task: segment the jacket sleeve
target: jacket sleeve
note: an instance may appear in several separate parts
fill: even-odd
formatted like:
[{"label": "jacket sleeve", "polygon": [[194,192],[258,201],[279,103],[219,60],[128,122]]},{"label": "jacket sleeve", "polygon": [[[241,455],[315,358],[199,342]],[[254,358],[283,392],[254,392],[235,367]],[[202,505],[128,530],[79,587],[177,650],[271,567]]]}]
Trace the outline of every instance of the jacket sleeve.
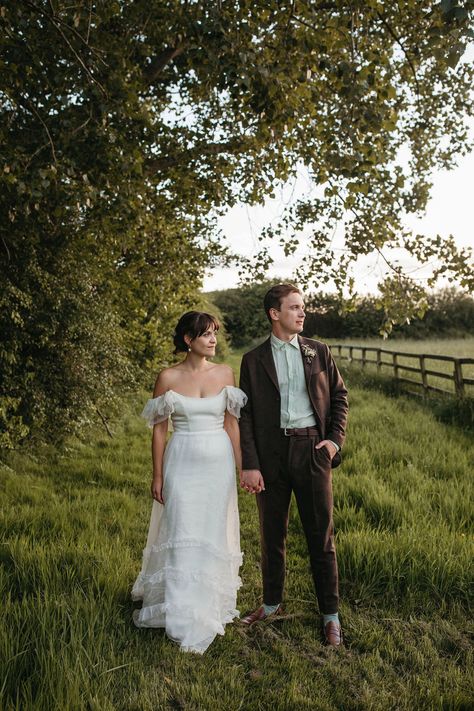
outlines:
[{"label": "jacket sleeve", "polygon": [[331,406],[330,411],[331,415],[329,431],[326,434],[326,438],[332,440],[341,448],[344,443],[348,412],[348,403],[347,390],[329,348],[327,356]]},{"label": "jacket sleeve", "polygon": [[248,399],[246,404],[242,409],[239,424],[240,430],[242,457],[242,469],[253,469],[260,470],[260,465],[254,433],[253,406],[248,363],[245,354],[241,363],[239,387],[245,393]]}]

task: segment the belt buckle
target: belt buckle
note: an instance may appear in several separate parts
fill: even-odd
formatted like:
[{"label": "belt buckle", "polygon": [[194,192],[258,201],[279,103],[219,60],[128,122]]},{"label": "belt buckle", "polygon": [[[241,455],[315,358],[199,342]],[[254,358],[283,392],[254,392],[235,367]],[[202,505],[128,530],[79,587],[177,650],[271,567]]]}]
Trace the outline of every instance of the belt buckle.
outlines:
[{"label": "belt buckle", "polygon": [[284,427],[284,435],[288,437],[291,436],[287,431],[287,429],[292,429],[294,428],[290,428]]}]

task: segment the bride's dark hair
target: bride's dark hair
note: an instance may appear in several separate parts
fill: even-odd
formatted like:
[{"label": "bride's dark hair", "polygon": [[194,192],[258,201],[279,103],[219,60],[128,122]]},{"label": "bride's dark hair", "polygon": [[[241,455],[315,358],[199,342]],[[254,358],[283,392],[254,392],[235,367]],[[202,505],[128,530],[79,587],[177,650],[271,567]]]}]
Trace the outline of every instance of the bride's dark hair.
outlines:
[{"label": "bride's dark hair", "polygon": [[187,352],[189,348],[184,339],[184,335],[188,336],[193,340],[200,336],[213,325],[215,331],[218,331],[220,326],[218,319],[209,313],[196,311],[191,311],[182,315],[177,324],[175,330],[173,340],[175,347],[174,353]]}]

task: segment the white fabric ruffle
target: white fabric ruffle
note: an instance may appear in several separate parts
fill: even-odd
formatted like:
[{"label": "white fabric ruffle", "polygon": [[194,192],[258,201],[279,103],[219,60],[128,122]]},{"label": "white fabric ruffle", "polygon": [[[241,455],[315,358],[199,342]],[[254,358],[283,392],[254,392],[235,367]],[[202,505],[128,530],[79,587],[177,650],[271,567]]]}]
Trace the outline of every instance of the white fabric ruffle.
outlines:
[{"label": "white fabric ruffle", "polygon": [[[162,395],[148,400],[141,414],[150,428],[168,419],[175,409],[174,399],[176,394],[173,390],[169,390]],[[226,409],[235,417],[239,420],[241,408],[245,406],[248,398],[241,389],[234,386],[225,386],[221,392],[225,391],[226,397]]]},{"label": "white fabric ruffle", "polygon": [[148,426],[151,427],[168,419],[170,415],[174,412],[174,403],[172,391],[167,391],[162,395],[148,400],[140,416],[146,420]]},{"label": "white fabric ruffle", "polygon": [[240,414],[241,410],[246,404],[248,399],[245,393],[239,388],[232,386],[226,386],[225,388],[227,396],[227,404],[226,408],[229,412],[231,414],[238,419],[240,418]]},{"label": "white fabric ruffle", "polygon": [[165,627],[168,635],[179,642],[184,650],[202,653],[216,634],[223,634],[225,625],[240,614],[235,606],[237,589],[242,585],[238,570],[241,560],[241,555],[225,554],[202,540],[168,540],[165,544],[151,547],[148,553],[146,566],[135,583],[132,593],[133,600],[143,600],[143,607],[133,615],[137,627]]},{"label": "white fabric ruffle", "polygon": [[134,612],[133,618],[136,627],[155,628],[164,627],[169,637],[179,643],[183,651],[191,651],[202,654],[217,634],[223,636],[225,625],[240,615],[236,607],[236,594],[241,585],[238,569],[241,562],[241,554],[228,554],[202,541],[183,540],[172,540],[157,546],[151,546],[144,554],[146,562],[132,590],[132,599],[144,601],[142,608]]},{"label": "white fabric ruffle", "polygon": [[[170,540],[159,545],[150,545],[143,550],[142,569],[132,589],[131,596],[134,601],[143,599],[145,583],[155,583],[164,577],[164,571],[168,572],[173,576],[178,576],[183,572],[169,565],[171,555],[176,556],[176,549],[185,548],[193,549],[192,557],[201,553],[218,562],[218,576],[216,576],[215,564],[212,578],[210,572],[206,572],[207,579],[218,589],[226,590],[229,595],[241,586],[241,581],[237,574],[238,569],[242,565],[243,555],[241,551],[228,553],[205,541],[194,539],[182,539],[180,540]],[[202,571],[194,570],[184,572],[184,578],[196,580],[203,575]],[[154,557],[150,566],[150,557]],[[147,569],[155,572],[147,573]]]}]

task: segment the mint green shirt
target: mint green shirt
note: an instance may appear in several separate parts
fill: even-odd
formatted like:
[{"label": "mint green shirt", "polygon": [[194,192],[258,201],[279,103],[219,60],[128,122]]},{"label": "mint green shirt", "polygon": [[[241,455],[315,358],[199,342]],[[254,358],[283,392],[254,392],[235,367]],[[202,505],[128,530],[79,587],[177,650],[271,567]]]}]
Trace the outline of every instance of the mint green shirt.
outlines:
[{"label": "mint green shirt", "polygon": [[[280,424],[282,428],[295,428],[308,427],[316,425],[314,413],[307,390],[302,357],[297,335],[289,342],[282,341],[272,333],[270,338],[273,357],[275,363],[281,399]],[[333,442],[337,451],[341,448]]]},{"label": "mint green shirt", "polygon": [[291,428],[309,427],[317,424],[307,390],[302,358],[297,335],[289,342],[282,341],[271,333],[271,347],[276,369],[281,399],[281,407],[280,426]]}]

